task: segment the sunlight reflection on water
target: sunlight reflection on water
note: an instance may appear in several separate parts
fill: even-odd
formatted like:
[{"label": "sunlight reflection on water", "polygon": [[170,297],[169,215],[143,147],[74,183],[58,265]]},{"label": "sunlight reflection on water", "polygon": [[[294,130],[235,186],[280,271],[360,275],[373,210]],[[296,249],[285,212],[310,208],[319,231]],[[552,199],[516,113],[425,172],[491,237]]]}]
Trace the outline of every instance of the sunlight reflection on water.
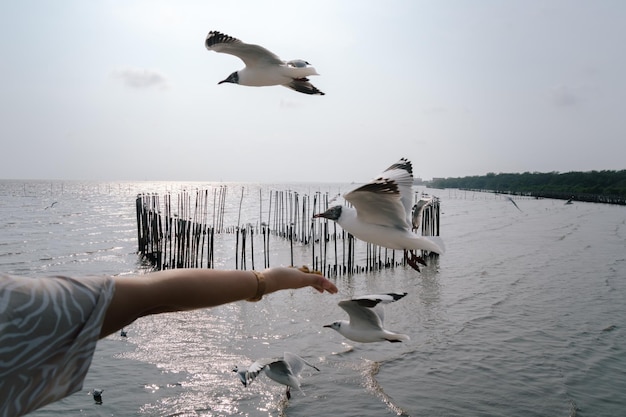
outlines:
[{"label": "sunlight reflection on water", "polygon": [[[500,195],[434,190],[442,199],[442,232],[448,253],[420,273],[403,269],[336,278],[341,294],[328,297],[306,290],[273,294],[258,303],[241,302],[212,309],[142,318],[127,328],[128,339],[113,335],[101,341],[83,391],[38,412],[33,416],[99,415],[192,416],[202,415],[377,416],[393,414],[393,406],[411,415],[568,415],[575,409],[586,415],[618,415],[626,406],[622,393],[626,391],[626,336],[621,319],[626,316],[626,212],[623,207],[584,203],[566,206],[560,201],[519,199],[520,212]],[[131,273],[142,269],[136,254],[134,199],[137,191],[149,191],[146,183],[127,184],[121,187],[78,185],[75,192],[66,184],[62,193],[48,183],[39,184],[39,195],[31,185],[6,191],[6,184],[0,183],[3,198],[0,208],[0,265],[6,272],[29,274]],[[351,344],[324,325],[346,316],[336,303],[349,296],[385,291],[408,291],[406,298],[386,309],[386,326],[410,335],[411,341],[404,344]],[[248,365],[257,358],[279,356],[291,350],[320,367],[320,371],[303,375],[304,396],[297,393],[286,403],[283,387],[262,376],[246,388],[232,371],[234,365]],[[103,404],[96,406],[86,393],[95,386],[104,386]],[[233,264],[232,246],[224,242],[222,266]],[[179,190],[179,186],[156,184],[154,190]],[[271,260],[276,265],[289,257],[278,252]],[[362,373],[377,363],[376,373]],[[257,208],[251,203],[244,208],[251,213]],[[45,210],[53,201],[59,201],[53,208]],[[252,189],[247,196],[259,195]]]}]

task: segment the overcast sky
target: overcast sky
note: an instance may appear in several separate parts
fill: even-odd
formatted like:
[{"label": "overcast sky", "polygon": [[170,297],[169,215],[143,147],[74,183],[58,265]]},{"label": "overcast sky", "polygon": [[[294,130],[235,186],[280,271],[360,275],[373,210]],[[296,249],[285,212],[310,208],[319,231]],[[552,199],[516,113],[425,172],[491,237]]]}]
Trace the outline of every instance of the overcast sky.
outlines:
[{"label": "overcast sky", "polygon": [[[179,180],[280,182],[287,181],[367,181],[403,156],[412,160],[416,178],[455,177],[505,172],[557,172],[626,169],[626,1],[590,0],[336,1],[228,1],[192,0],[160,1],[8,0],[0,5],[0,178],[21,179]],[[244,65],[238,58],[205,50],[204,41],[209,30],[218,30],[244,41],[263,45],[284,59],[306,58],[321,75],[310,79],[326,96],[308,96],[283,87],[249,87],[216,83]]]}]

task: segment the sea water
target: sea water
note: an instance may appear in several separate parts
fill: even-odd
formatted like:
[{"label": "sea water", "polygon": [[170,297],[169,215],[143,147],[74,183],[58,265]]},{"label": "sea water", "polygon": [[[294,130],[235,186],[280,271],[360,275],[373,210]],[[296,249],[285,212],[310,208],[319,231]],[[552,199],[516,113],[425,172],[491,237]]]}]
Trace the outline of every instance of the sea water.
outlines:
[{"label": "sea water", "polygon": [[[258,303],[239,302],[209,309],[144,317],[126,328],[127,338],[116,333],[100,341],[82,391],[37,411],[32,416],[556,416],[622,416],[626,409],[626,207],[545,199],[515,198],[518,209],[504,197],[488,193],[419,189],[441,199],[441,234],[448,252],[418,272],[408,267],[333,278],[340,290],[338,295],[322,295],[308,289],[271,294]],[[127,182],[121,183],[53,181],[0,181],[0,270],[6,273],[34,276],[146,273],[147,267],[137,255],[135,196],[140,193],[171,193],[220,186],[212,183]],[[349,341],[322,325],[347,317],[337,302],[350,296],[390,291],[407,292],[408,296],[386,307],[385,327],[411,336],[410,342],[363,344]],[[257,358],[280,356],[286,351],[294,352],[321,369],[303,371],[302,393],[294,391],[288,401],[283,388],[262,375],[245,388],[231,369],[248,365]],[[234,202],[225,217],[230,224],[242,221],[258,222],[259,190],[297,189],[302,193],[349,191],[349,184],[228,184]],[[235,249],[231,238],[219,235],[216,240],[222,247],[218,268],[234,268]],[[276,237],[270,261],[272,265],[288,265],[290,257]],[[103,389],[102,404],[96,404],[89,391]]]}]

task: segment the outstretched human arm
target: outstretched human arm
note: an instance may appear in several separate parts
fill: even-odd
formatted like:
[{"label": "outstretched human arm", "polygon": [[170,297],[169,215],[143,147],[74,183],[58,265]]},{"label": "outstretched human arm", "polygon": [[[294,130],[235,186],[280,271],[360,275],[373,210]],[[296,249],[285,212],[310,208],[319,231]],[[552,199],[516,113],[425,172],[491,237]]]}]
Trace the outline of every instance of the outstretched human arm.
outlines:
[{"label": "outstretched human arm", "polygon": [[[100,334],[101,338],[119,330],[137,319],[146,315],[211,307],[254,297],[257,293],[259,285],[256,275],[251,271],[202,269],[173,269],[136,276],[115,277],[115,292],[107,311]],[[332,294],[337,293],[337,287],[322,275],[304,272],[296,268],[277,267],[264,270],[265,284],[264,295],[280,290],[312,287],[322,294],[325,290]]]}]

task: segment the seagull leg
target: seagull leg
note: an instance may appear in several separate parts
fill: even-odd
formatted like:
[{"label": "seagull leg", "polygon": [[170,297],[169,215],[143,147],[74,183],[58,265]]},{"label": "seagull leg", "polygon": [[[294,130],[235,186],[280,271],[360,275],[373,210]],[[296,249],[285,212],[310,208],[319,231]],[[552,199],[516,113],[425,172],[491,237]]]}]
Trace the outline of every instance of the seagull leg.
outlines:
[{"label": "seagull leg", "polygon": [[426,263],[422,257],[417,255],[413,250],[408,250],[410,251],[405,250],[405,258],[407,262],[407,264],[420,273],[420,269],[418,263],[423,265],[426,266]]}]

